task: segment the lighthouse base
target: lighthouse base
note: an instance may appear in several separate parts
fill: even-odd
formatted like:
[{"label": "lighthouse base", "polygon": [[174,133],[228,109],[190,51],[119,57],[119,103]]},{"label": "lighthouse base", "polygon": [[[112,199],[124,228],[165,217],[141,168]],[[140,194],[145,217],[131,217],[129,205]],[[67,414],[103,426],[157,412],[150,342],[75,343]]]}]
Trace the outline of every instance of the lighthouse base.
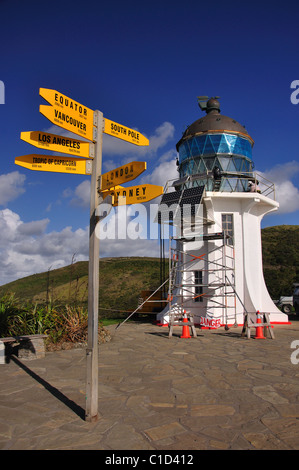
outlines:
[{"label": "lighthouse base", "polygon": [[[245,314],[251,315],[254,321],[257,311],[269,314],[270,324],[290,324],[288,316],[277,308],[270,296],[263,275],[261,235],[261,221],[264,215],[277,209],[279,204],[268,197],[261,194],[236,192],[232,193],[220,192],[206,192],[202,200],[203,207],[202,211],[205,215],[206,220],[213,221],[213,224],[199,225],[199,233],[193,233],[193,239],[188,232],[188,227],[184,227],[182,237],[175,240],[176,244],[170,252],[170,258],[175,260],[172,269],[170,265],[170,276],[172,280],[173,288],[169,296],[172,300],[162,312],[157,315],[157,319],[162,325],[169,322],[169,313],[179,309],[193,315],[194,323],[203,328],[218,328],[222,326],[243,326]],[[223,238],[215,237],[215,233],[224,233]],[[231,238],[227,240],[227,232]]]},{"label": "lighthouse base", "polygon": [[[235,321],[227,321],[222,317],[218,317],[210,315],[203,316],[200,312],[196,314],[193,309],[192,313],[194,321],[195,326],[204,329],[217,329],[223,327],[233,328],[234,327],[243,327],[245,318],[246,313],[240,313],[236,315]],[[272,325],[290,325],[291,323],[287,315],[281,312],[276,314],[276,311],[273,315],[269,314],[269,320]],[[169,324],[170,316],[169,310],[170,309],[166,308],[157,315],[156,319],[158,324],[162,326],[166,326]],[[182,311],[181,310],[178,305],[174,305],[174,312]],[[250,314],[250,317],[254,323],[256,318],[256,314]],[[190,314],[190,311],[186,310],[187,315]],[[268,313],[267,311],[262,313]]]}]

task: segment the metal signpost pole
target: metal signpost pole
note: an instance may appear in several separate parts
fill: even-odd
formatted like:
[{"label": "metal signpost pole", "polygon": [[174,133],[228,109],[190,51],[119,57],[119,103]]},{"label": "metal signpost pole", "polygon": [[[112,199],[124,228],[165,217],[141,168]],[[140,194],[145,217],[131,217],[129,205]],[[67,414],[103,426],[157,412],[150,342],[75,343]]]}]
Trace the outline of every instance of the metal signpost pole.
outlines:
[{"label": "metal signpost pole", "polygon": [[99,219],[96,215],[96,209],[98,205],[98,193],[97,189],[98,179],[102,172],[102,136],[103,114],[99,111],[95,111],[95,120],[97,127],[97,132],[95,148],[95,156],[92,163],[93,163],[91,179],[90,210],[90,227],[89,250],[88,298],[88,330],[87,359],[86,403],[85,419],[90,422],[98,420],[98,319],[99,287],[99,238],[96,237],[95,228]]},{"label": "metal signpost pole", "polygon": [[[146,169],[146,162],[132,162],[102,175],[102,139],[103,132],[134,144],[144,146],[149,145],[149,140],[137,131],[104,118],[102,112],[93,110],[52,89],[40,88],[38,93],[51,105],[40,105],[39,111],[54,124],[78,135],[96,144],[38,131],[22,132],[21,139],[37,147],[69,154],[72,157],[60,157],[36,154],[25,155],[15,158],[15,164],[36,171],[62,172],[72,174],[91,174],[90,205],[89,267],[88,272],[88,337],[86,354],[87,360],[86,403],[85,420],[90,422],[98,420],[98,319],[99,297],[99,239],[96,235],[96,227],[98,222],[106,216],[114,205],[125,204],[126,196],[130,197],[128,204],[144,202],[163,194],[163,187],[152,185],[141,185],[116,191],[120,182],[126,182],[134,179]],[[108,211],[100,206],[106,198],[105,206]],[[88,160],[77,158],[75,156],[88,158]],[[100,196],[98,190],[102,192]]]}]

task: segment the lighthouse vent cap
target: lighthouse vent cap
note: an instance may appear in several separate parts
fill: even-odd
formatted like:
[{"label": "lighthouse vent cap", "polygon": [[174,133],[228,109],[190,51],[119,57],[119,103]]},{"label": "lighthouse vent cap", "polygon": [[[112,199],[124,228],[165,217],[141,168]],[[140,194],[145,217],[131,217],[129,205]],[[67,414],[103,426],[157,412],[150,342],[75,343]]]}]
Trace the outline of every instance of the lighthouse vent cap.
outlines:
[{"label": "lighthouse vent cap", "polygon": [[206,108],[206,112],[207,114],[211,112],[216,113],[220,113],[220,105],[219,101],[215,98],[210,98],[207,103]]}]

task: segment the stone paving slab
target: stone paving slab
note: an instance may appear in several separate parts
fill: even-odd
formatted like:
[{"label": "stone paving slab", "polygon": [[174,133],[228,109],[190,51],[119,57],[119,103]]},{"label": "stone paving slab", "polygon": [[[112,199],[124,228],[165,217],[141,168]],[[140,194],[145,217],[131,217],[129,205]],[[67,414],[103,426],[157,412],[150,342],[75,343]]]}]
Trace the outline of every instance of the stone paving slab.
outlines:
[{"label": "stone paving slab", "polygon": [[99,420],[95,423],[85,423],[86,352],[83,348],[46,353],[46,358],[29,361],[12,358],[9,363],[0,365],[0,450],[145,450],[149,451],[210,450],[299,450],[299,364],[291,363],[291,355],[296,352],[291,346],[292,342],[299,339],[299,320],[290,325],[275,325],[275,339],[258,340],[241,338],[241,328],[210,330],[198,330],[196,338],[180,339],[181,328],[174,329],[174,337],[168,338],[168,329],[147,323],[126,323],[117,330],[111,326],[112,341],[99,346]]}]

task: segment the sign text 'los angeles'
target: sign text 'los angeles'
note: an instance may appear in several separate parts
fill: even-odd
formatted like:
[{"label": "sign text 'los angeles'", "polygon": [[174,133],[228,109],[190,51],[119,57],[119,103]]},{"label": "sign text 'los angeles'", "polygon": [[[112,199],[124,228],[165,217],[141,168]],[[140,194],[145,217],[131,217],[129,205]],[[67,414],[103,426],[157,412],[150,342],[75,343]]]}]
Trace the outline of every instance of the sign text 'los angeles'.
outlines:
[{"label": "sign text 'los angeles'", "polygon": [[93,158],[94,154],[94,144],[87,142],[71,138],[38,131],[30,131],[26,132],[21,132],[21,139],[34,146],[40,148],[44,150],[49,150],[64,153],[70,154],[74,156],[79,156],[89,158]]}]

